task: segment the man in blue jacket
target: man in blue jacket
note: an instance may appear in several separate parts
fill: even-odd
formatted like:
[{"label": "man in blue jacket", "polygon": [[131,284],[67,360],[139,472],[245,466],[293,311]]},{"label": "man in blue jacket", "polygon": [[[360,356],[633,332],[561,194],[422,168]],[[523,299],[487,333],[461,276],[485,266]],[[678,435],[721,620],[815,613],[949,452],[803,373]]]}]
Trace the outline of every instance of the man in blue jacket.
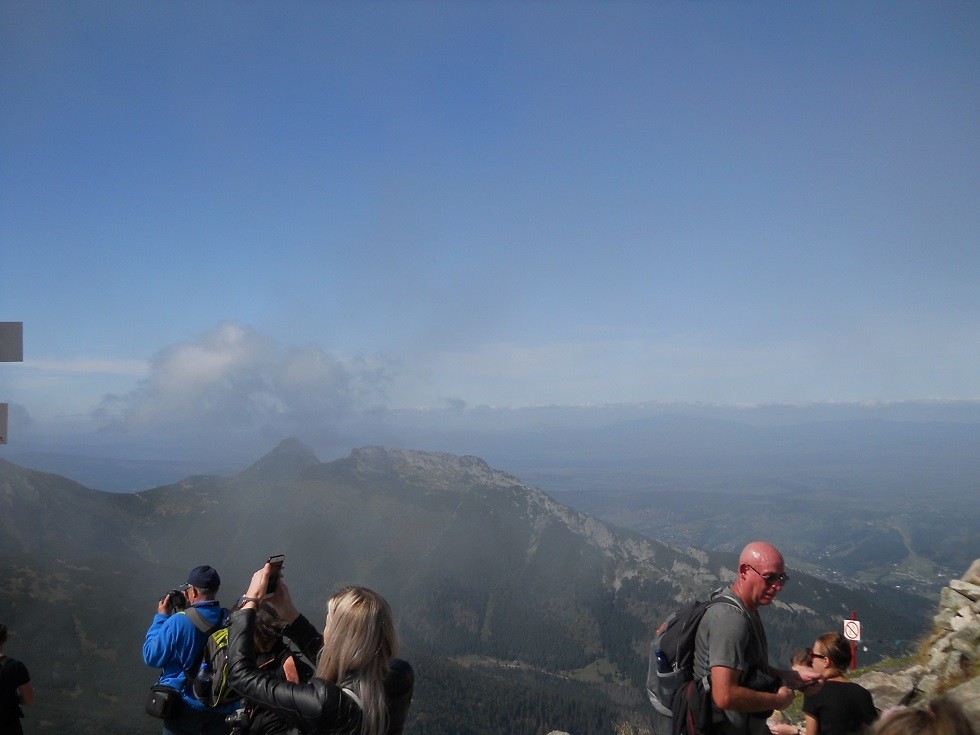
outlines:
[{"label": "man in blue jacket", "polygon": [[[163,722],[163,735],[226,735],[231,731],[225,720],[226,716],[237,709],[237,701],[219,708],[208,708],[194,697],[185,672],[195,674],[200,664],[207,637],[183,612],[169,614],[171,600],[169,594],[158,602],[157,612],[147,632],[143,648],[143,656],[145,664],[162,669],[159,683],[176,689],[182,693],[182,700],[175,714]],[[188,604],[196,609],[212,626],[227,618],[227,610],[222,608],[216,598],[220,582],[219,575],[211,566],[196,566],[188,575],[187,583],[180,588],[185,594]]]}]

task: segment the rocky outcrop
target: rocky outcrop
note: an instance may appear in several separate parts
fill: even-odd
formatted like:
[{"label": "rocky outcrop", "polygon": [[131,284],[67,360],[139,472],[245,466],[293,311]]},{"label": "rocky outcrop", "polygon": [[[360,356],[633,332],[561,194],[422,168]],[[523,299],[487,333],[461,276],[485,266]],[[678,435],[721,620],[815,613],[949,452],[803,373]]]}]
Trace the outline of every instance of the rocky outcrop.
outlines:
[{"label": "rocky outcrop", "polygon": [[940,695],[944,695],[956,701],[964,708],[975,723],[980,723],[980,558],[972,564],[962,579],[952,581],[942,592],[932,632],[924,642],[918,663],[904,670],[892,673],[873,671],[855,680],[870,690],[879,709],[884,710],[894,706],[926,702]]}]

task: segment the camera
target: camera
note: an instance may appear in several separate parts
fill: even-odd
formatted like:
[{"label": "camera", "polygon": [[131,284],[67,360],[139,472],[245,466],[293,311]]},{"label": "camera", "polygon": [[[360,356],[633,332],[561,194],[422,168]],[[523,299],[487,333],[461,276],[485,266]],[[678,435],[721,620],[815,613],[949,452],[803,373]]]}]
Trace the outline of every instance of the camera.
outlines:
[{"label": "camera", "polygon": [[184,593],[181,589],[175,588],[168,592],[165,596],[169,595],[168,612],[171,615],[184,610],[188,607],[187,599]]},{"label": "camera", "polygon": [[233,713],[225,717],[225,722],[230,727],[232,735],[242,735],[248,732],[250,724],[249,718],[244,708],[240,708]]}]

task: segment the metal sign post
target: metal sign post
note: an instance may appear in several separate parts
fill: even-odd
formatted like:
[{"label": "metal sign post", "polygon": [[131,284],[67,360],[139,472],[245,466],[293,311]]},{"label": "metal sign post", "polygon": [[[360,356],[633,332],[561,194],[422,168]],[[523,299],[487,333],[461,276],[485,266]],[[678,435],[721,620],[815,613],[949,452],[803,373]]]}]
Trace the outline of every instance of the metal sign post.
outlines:
[{"label": "metal sign post", "polygon": [[845,638],[851,643],[851,669],[857,669],[856,653],[857,643],[861,641],[861,624],[856,618],[856,611],[852,611],[852,615],[850,619],[845,619],[843,626],[844,627],[843,634]]}]

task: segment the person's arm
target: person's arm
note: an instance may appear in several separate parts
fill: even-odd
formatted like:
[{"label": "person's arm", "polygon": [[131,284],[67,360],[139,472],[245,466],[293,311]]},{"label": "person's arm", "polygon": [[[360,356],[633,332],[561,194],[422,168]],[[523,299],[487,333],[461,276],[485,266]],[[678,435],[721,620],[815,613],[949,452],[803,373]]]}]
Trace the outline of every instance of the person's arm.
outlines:
[{"label": "person's arm", "polygon": [[286,681],[294,683],[300,683],[300,678],[294,656],[290,655],[285,660],[283,664],[283,670]]},{"label": "person's arm", "polygon": [[178,650],[174,624],[167,625],[170,617],[159,612],[155,615],[147,632],[143,646],[143,659],[147,665],[159,668],[165,668]]},{"label": "person's arm", "polygon": [[770,666],[770,671],[772,675],[781,679],[788,687],[796,689],[804,689],[806,694],[816,694],[822,687],[822,683],[823,679],[822,675],[811,668],[805,667],[795,667],[787,670],[774,668]]},{"label": "person's arm", "polygon": [[805,714],[805,728],[804,735],[818,735],[819,729],[818,722],[815,716],[809,714]]},{"label": "person's arm", "polygon": [[736,669],[720,666],[712,666],[710,672],[711,696],[715,705],[720,709],[742,712],[758,712],[766,710],[784,709],[793,701],[794,693],[789,687],[781,686],[775,693],[752,690],[739,684],[741,673]]},{"label": "person's arm", "polygon": [[21,685],[18,689],[18,698],[19,704],[30,706],[35,703],[35,695],[30,682],[28,682]]},{"label": "person's arm", "polygon": [[286,582],[281,576],[276,591],[270,599],[264,597],[269,572],[271,568],[269,564],[254,573],[248,589],[243,597],[244,602],[242,609],[256,609],[261,601],[268,601],[274,608],[284,624],[282,634],[291,640],[309,661],[316,661],[323,646],[322,634],[294,607]]},{"label": "person's arm", "polygon": [[290,640],[299,650],[308,661],[316,662],[323,645],[322,633],[315,628],[304,616],[300,616],[282,629],[282,634]]},{"label": "person's arm", "polygon": [[231,614],[228,643],[228,680],[230,685],[244,697],[263,707],[276,711],[304,731],[320,731],[324,726],[344,722],[356,721],[358,714],[352,710],[357,707],[350,698],[341,696],[341,690],[334,684],[315,678],[308,683],[296,684],[280,679],[277,674],[260,670],[255,663],[254,634],[255,609],[244,608]]}]

